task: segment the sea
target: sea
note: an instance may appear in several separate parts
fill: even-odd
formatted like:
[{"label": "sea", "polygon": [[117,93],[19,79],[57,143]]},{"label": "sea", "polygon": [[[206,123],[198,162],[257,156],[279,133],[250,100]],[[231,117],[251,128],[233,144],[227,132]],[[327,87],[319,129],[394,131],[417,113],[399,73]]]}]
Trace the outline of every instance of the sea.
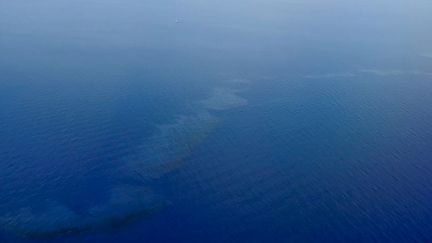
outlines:
[{"label": "sea", "polygon": [[253,242],[432,242],[432,2],[427,0],[217,0],[0,0],[0,243],[97,243],[185,242],[190,243]]}]

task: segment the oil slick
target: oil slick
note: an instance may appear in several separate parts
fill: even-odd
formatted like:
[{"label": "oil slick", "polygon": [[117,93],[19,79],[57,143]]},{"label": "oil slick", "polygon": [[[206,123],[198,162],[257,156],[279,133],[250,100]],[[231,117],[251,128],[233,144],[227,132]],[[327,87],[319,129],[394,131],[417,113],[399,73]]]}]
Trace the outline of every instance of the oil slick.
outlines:
[{"label": "oil slick", "polygon": [[156,133],[146,139],[136,148],[134,153],[126,156],[119,162],[119,166],[109,173],[114,181],[113,186],[108,192],[109,197],[104,201],[83,211],[77,211],[65,204],[52,199],[23,207],[17,210],[8,212],[0,216],[0,225],[1,229],[23,236],[41,238],[52,237],[77,234],[90,231],[107,230],[121,226],[154,213],[169,205],[169,201],[152,188],[153,183],[168,173],[180,167],[185,159],[207,138],[221,121],[214,112],[232,109],[247,105],[247,100],[238,95],[239,90],[234,88],[218,87],[213,90],[208,98],[192,104],[193,110],[190,114],[178,116],[172,123],[159,125]]},{"label": "oil slick", "polygon": [[229,89],[225,88],[218,88],[216,89],[215,89],[212,96],[205,100],[203,102],[204,107],[210,110],[225,110],[243,106],[247,105],[247,100],[237,95],[238,90]]},{"label": "oil slick", "polygon": [[346,79],[353,78],[366,75],[371,76],[385,77],[390,76],[428,76],[432,75],[432,72],[430,72],[419,70],[413,70],[391,69],[359,69],[359,70],[348,72],[329,73],[304,75],[303,78],[308,79]]},{"label": "oil slick", "polygon": [[154,213],[167,204],[150,191],[150,189],[143,187],[117,187],[112,190],[109,198],[104,204],[95,206],[91,208],[85,213],[79,213],[64,205],[52,200],[46,201],[45,206],[42,211],[36,210],[31,206],[18,210],[17,212],[5,215],[0,220],[5,230],[10,231],[23,236],[34,238],[48,238],[62,235],[75,234],[97,230],[105,230],[120,226],[147,215]]}]

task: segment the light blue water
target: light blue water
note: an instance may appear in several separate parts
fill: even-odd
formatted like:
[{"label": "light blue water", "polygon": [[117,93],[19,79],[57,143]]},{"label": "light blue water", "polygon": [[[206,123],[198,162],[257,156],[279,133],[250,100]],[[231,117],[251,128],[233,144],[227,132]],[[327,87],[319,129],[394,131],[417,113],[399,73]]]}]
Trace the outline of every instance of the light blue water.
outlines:
[{"label": "light blue water", "polygon": [[432,109],[432,30],[432,3],[425,1],[366,1],[360,2],[335,0],[315,1],[202,1],[74,0],[12,1],[0,0],[0,242],[179,242],[398,241],[432,241],[432,235],[432,164]]}]

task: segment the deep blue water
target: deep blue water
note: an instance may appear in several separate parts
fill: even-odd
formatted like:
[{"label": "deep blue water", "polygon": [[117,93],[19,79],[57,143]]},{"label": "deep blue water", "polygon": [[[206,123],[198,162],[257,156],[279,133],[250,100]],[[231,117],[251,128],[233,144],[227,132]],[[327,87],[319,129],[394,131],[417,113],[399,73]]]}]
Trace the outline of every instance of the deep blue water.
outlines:
[{"label": "deep blue water", "polygon": [[432,71],[432,2],[423,0],[344,1],[340,0],[313,1],[241,0],[237,1],[103,0],[0,0],[0,242],[71,242],[416,242],[432,241]]}]

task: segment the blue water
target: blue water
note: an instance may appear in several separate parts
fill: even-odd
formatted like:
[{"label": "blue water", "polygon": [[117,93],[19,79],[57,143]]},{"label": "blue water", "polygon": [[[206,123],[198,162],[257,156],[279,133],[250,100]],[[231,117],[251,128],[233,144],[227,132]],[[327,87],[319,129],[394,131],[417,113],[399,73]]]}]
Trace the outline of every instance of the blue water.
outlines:
[{"label": "blue water", "polygon": [[432,108],[432,14],[432,2],[420,0],[347,1],[337,0],[312,1],[243,0],[237,1],[103,0],[0,0],[0,242],[71,242],[395,242],[432,241]]}]

